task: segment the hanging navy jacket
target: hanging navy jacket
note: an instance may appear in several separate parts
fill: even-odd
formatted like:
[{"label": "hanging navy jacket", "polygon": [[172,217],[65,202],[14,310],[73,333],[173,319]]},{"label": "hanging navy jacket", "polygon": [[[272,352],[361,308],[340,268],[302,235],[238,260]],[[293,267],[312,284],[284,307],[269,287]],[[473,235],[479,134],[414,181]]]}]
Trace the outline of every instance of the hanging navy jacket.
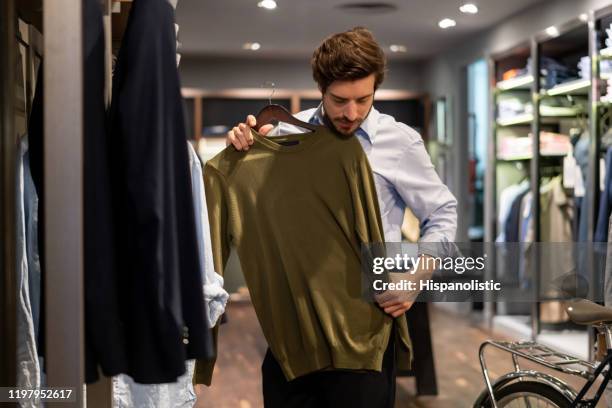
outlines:
[{"label": "hanging navy jacket", "polygon": [[212,354],[210,331],[207,326],[196,235],[184,113],[176,61],[176,45],[173,10],[167,0],[134,0],[115,67],[110,122],[112,176],[111,185],[116,217],[117,262],[122,313],[124,317],[128,364],[127,373],[138,383],[172,382],[185,371],[185,359],[210,358]]},{"label": "hanging navy jacket", "polygon": [[86,382],[92,382],[98,379],[98,365],[106,376],[112,376],[127,371],[129,366],[128,362],[124,319],[120,309],[118,287],[120,283],[116,261],[115,236],[114,231],[116,220],[112,206],[110,167],[110,151],[113,147],[107,132],[107,122],[105,106],[105,42],[101,6],[98,0],[84,0],[83,5],[83,44],[84,70],[83,128],[84,216],[84,265]]}]

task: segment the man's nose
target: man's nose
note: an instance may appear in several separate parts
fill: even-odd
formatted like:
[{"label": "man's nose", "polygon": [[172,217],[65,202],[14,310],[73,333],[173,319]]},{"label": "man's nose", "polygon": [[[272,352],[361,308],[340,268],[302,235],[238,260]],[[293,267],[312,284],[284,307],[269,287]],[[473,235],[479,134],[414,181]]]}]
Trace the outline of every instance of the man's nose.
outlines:
[{"label": "man's nose", "polygon": [[357,107],[355,103],[356,102],[351,101],[345,106],[344,113],[345,118],[349,121],[355,121],[357,118]]}]

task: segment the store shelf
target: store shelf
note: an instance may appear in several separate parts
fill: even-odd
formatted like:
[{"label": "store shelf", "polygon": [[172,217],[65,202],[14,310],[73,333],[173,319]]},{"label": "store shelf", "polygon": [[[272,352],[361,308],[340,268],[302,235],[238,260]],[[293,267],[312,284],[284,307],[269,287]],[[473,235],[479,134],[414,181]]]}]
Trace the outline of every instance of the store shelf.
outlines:
[{"label": "store shelf", "polygon": [[612,47],[608,47],[600,50],[600,55],[601,59],[612,59]]},{"label": "store shelf", "polygon": [[[559,119],[575,117],[584,112],[575,108],[563,107],[540,106],[540,117],[542,121],[555,123]],[[508,118],[497,118],[497,125],[501,127],[528,125],[533,121],[533,114],[529,113],[525,113]]]},{"label": "store shelf", "polygon": [[498,82],[496,86],[497,90],[501,91],[520,90],[529,90],[534,80],[532,75],[525,75]]},{"label": "store shelf", "polygon": [[498,126],[505,127],[507,126],[526,125],[530,124],[533,120],[533,114],[527,113],[508,118],[498,118],[497,121]]},{"label": "store shelf", "polygon": [[[530,160],[533,158],[533,154],[526,154],[528,155],[524,155],[508,156],[498,155],[498,162],[510,162]],[[541,159],[542,158],[559,158],[564,157],[568,154],[566,153],[561,153],[557,154],[540,154]]]},{"label": "store shelf", "polygon": [[569,95],[588,95],[588,91],[590,87],[591,83],[590,79],[580,79],[571,81],[559,84],[550,89],[546,91],[546,95],[550,96]]},{"label": "store shelf", "polygon": [[571,107],[542,106],[540,106],[540,116],[543,118],[569,118],[574,117],[584,112],[582,109],[578,109]]},{"label": "store shelf", "polygon": [[600,100],[598,104],[599,107],[602,108],[607,108],[605,109],[612,107],[612,101],[604,100]]},{"label": "store shelf", "polygon": [[532,156],[530,153],[529,155],[525,155],[509,156],[498,155],[497,161],[502,163],[509,162],[523,161],[527,160],[531,160]]}]

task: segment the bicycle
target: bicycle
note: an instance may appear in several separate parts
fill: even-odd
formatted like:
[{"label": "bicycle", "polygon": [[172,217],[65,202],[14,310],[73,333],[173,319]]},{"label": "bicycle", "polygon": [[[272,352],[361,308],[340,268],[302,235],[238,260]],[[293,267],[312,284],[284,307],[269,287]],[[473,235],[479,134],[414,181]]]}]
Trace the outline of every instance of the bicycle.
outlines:
[{"label": "bicycle", "polygon": [[[612,373],[612,307],[605,307],[583,299],[568,302],[566,310],[572,321],[582,325],[593,325],[605,339],[606,354],[601,362],[585,361],[566,354],[560,353],[546,346],[531,341],[507,342],[489,340],[481,344],[479,351],[480,363],[486,386],[474,404],[473,408],[531,407],[594,408],[600,399],[606,386],[610,380]],[[511,354],[514,370],[491,382],[483,351],[490,346],[506,351]],[[578,392],[555,376],[538,371],[522,369],[519,364],[519,357],[556,371],[580,377],[588,381]],[[604,378],[592,399],[585,398],[599,376]]]}]

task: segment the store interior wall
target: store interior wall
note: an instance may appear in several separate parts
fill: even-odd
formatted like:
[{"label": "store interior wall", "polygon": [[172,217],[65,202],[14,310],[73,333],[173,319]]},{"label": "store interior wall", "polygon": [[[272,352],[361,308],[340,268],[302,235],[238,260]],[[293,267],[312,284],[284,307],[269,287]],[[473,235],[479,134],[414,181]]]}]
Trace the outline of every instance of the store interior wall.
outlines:
[{"label": "store interior wall", "polygon": [[[206,89],[210,91],[243,88],[258,88],[269,81],[273,81],[277,89],[317,89],[312,77],[309,59],[285,59],[255,58],[206,57],[183,55],[179,69],[181,76],[182,86]],[[422,66],[422,62],[389,61],[387,75],[381,89],[396,89],[417,92],[424,92]]]},{"label": "store interior wall", "polygon": [[465,81],[465,70],[468,65],[481,58],[504,51],[529,40],[531,36],[544,30],[549,26],[558,25],[577,18],[580,14],[599,9],[609,5],[609,0],[550,0],[537,4],[522,11],[507,19],[502,23],[482,33],[478,33],[469,41],[451,47],[445,52],[427,61],[423,68],[425,88],[431,98],[446,97],[449,102],[449,106],[453,131],[456,136],[452,156],[456,159],[450,165],[453,170],[454,180],[449,180],[450,189],[458,196],[458,221],[457,241],[467,241],[469,224],[467,159],[468,155],[467,116],[461,107],[467,100]]}]

